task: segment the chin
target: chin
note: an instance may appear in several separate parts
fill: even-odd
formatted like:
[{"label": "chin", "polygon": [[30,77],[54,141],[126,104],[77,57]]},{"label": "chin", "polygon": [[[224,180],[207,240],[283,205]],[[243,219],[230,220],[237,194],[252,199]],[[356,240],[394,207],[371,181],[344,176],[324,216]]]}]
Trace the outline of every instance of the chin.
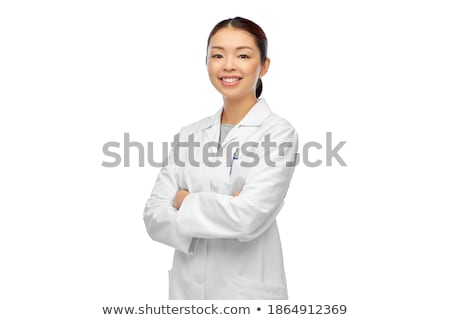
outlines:
[{"label": "chin", "polygon": [[246,96],[245,95],[239,94],[231,94],[222,92],[222,94],[223,98],[231,100],[242,99]]}]

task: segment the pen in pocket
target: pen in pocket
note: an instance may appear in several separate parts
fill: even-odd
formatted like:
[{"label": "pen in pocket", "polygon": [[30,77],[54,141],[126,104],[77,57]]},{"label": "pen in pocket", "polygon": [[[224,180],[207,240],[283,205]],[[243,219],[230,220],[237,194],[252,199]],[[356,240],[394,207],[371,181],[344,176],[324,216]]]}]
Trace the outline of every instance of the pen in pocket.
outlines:
[{"label": "pen in pocket", "polygon": [[234,160],[237,160],[239,156],[239,148],[237,148],[234,153],[232,158],[230,168],[229,175],[231,175],[232,171],[233,164]]}]

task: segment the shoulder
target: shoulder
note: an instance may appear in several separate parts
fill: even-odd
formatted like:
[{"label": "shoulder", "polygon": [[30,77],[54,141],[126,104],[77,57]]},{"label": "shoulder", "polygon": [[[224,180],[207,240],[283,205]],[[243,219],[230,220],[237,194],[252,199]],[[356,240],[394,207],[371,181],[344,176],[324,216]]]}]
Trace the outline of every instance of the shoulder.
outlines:
[{"label": "shoulder", "polygon": [[279,125],[285,128],[294,129],[295,131],[295,129],[292,123],[286,118],[276,113],[272,112],[268,118],[266,119],[265,124],[270,125]]},{"label": "shoulder", "polygon": [[275,112],[273,112],[271,108],[264,98],[258,99],[258,107],[257,114],[256,118],[263,119],[262,123],[263,129],[273,131],[296,131],[292,123],[284,117]]},{"label": "shoulder", "polygon": [[264,130],[272,135],[277,136],[290,137],[296,140],[298,135],[296,129],[290,121],[276,113],[272,112],[266,119],[262,125]]},{"label": "shoulder", "polygon": [[216,116],[216,114],[215,114],[203,118],[199,120],[186,125],[181,127],[179,131],[180,136],[186,137],[193,134],[196,134],[201,131],[201,130],[210,126],[214,123]]}]

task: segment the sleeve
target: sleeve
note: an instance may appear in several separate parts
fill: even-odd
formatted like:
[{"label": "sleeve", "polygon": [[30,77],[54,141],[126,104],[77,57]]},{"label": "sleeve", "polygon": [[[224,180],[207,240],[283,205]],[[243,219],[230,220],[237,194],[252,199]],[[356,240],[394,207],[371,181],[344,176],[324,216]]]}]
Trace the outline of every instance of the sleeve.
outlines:
[{"label": "sleeve", "polygon": [[197,241],[193,241],[191,236],[179,234],[176,228],[176,220],[179,213],[177,209],[172,206],[172,202],[176,194],[180,189],[180,180],[179,168],[174,160],[174,150],[172,147],[167,161],[167,165],[161,168],[150,197],[146,203],[144,211],[144,220],[147,231],[152,239],[172,247],[181,252],[191,255],[195,253]]},{"label": "sleeve", "polygon": [[[260,148],[258,153],[259,159],[258,164],[252,168],[241,191],[240,195],[236,197],[212,192],[189,193],[184,200],[179,210],[179,214],[176,218],[176,223],[179,234],[189,237],[193,237],[214,239],[220,238],[237,239],[242,242],[250,241],[263,233],[271,226],[282,207],[295,169],[295,162],[298,149],[298,135],[293,127],[279,125],[270,136],[270,141],[275,142],[275,147],[270,147],[270,153],[264,153],[264,148]],[[264,157],[268,158],[273,162],[269,165]],[[285,148],[281,147],[282,144],[290,147]]]}]

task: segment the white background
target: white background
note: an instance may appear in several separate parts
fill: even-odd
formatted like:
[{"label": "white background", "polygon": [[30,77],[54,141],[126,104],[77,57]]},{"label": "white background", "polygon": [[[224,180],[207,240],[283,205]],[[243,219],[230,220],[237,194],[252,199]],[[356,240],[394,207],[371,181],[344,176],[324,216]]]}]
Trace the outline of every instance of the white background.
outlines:
[{"label": "white background", "polygon": [[[170,141],[179,128],[215,112],[221,105],[221,98],[209,82],[205,68],[206,38],[216,22],[229,17],[244,16],[260,24],[267,33],[272,66],[264,79],[264,96],[273,111],[290,120],[299,132],[301,145],[313,140],[325,145],[325,132],[332,132],[334,142],[347,141],[340,154],[349,166],[298,167],[279,220],[291,304],[347,304],[348,314],[323,319],[450,319],[449,235],[449,137],[448,118],[450,78],[449,11],[444,1],[196,1],[3,1],[0,5],[0,77],[1,183],[0,222],[1,269],[0,280],[1,300],[0,319],[96,319],[112,317],[102,315],[102,306],[136,306],[166,304],[168,274],[172,261],[172,249],[149,239],[141,215],[159,169],[138,166],[136,153],[132,154],[132,167],[102,168],[102,161],[110,161],[101,150],[107,141],[122,142],[125,132],[140,143]],[[260,307],[267,311],[266,301],[243,304]],[[323,150],[310,155],[323,158]],[[140,318],[136,315],[118,318]]]}]

